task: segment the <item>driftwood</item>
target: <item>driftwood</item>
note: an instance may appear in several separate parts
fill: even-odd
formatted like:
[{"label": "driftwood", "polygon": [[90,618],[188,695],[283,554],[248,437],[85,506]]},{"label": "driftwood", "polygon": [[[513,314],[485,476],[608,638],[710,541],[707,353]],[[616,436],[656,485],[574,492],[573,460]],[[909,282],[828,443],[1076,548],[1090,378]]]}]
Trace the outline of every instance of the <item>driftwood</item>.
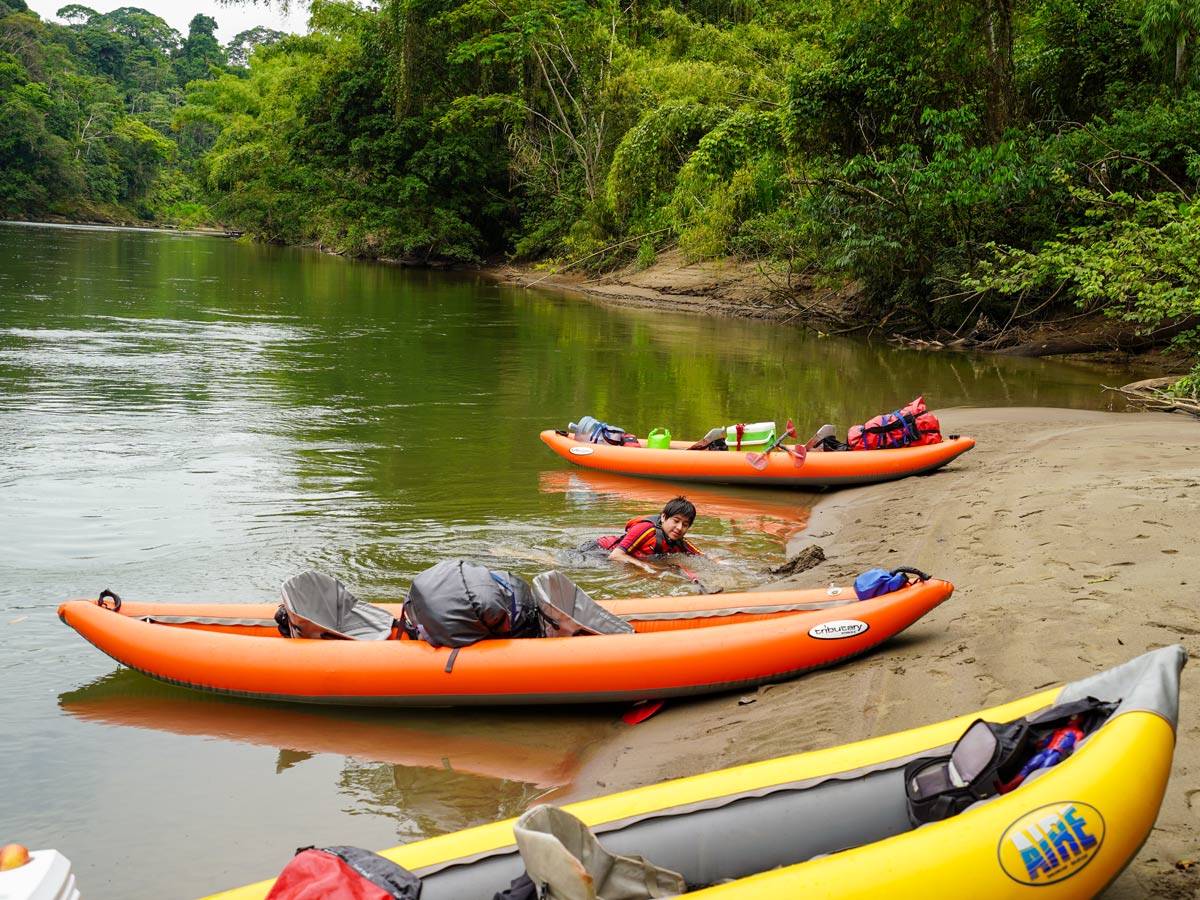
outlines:
[{"label": "driftwood", "polygon": [[1105,390],[1117,392],[1141,405],[1147,410],[1169,412],[1182,412],[1200,418],[1200,401],[1187,398],[1180,398],[1167,395],[1164,389],[1174,383],[1177,379],[1173,377],[1163,377],[1136,382],[1117,388],[1103,386]]},{"label": "driftwood", "polygon": [[1142,331],[1136,327],[1111,324],[1030,340],[1027,330],[1007,329],[990,337],[944,335],[934,338],[916,338],[899,334],[892,335],[894,340],[906,346],[923,349],[984,351],[1002,355],[1030,358],[1064,355],[1112,352],[1133,353],[1154,349],[1165,345],[1177,335],[1200,328],[1200,316],[1190,316],[1149,331]]},{"label": "driftwood", "polygon": [[1142,331],[1131,328],[1088,334],[1077,334],[999,348],[994,351],[998,354],[1022,357],[1037,357],[1110,351],[1134,352],[1152,349],[1163,345],[1177,335],[1197,328],[1200,324],[1200,316],[1190,316],[1150,331]]}]

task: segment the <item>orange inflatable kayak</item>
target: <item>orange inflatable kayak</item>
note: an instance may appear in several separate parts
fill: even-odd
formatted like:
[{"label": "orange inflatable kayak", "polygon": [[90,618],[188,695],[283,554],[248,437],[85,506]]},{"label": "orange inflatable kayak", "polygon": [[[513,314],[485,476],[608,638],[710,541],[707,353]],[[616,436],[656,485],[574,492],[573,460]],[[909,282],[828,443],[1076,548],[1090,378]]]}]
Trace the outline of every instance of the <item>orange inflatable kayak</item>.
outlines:
[{"label": "orange inflatable kayak", "polygon": [[[413,640],[355,641],[282,638],[273,619],[276,604],[252,605],[124,602],[117,611],[90,600],[70,600],[59,607],[59,618],[120,663],[165,682],[206,691],[256,698],[311,703],[380,706],[428,706],[620,702],[694,695],[781,681],[861,655],[904,629],[951,596],[952,584],[932,577],[877,598],[858,601],[852,587],[664,597],[607,601],[601,605],[633,625],[634,633],[531,639],[495,639],[452,650]],[[400,605],[379,604],[398,616]]]},{"label": "orange inflatable kayak", "polygon": [[673,440],[669,449],[646,448],[644,439],[637,445],[621,446],[580,442],[565,432],[547,429],[539,436],[555,453],[572,463],[586,468],[627,475],[675,480],[804,488],[820,488],[881,482],[929,472],[944,466],[972,448],[975,442],[971,437],[952,437],[936,444],[881,450],[829,452],[810,450],[801,466],[783,449],[768,454],[763,469],[752,465],[746,452],[690,450],[691,442]]}]

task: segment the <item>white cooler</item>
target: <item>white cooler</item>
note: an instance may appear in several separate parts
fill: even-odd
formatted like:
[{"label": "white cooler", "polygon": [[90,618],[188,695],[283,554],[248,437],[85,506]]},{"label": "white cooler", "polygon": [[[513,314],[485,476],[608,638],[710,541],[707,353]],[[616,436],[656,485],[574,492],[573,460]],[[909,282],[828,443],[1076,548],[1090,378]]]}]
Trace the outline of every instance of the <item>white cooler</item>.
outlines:
[{"label": "white cooler", "polygon": [[30,852],[30,860],[20,867],[0,872],[0,900],[79,900],[80,896],[70,861],[56,850],[40,850]]}]

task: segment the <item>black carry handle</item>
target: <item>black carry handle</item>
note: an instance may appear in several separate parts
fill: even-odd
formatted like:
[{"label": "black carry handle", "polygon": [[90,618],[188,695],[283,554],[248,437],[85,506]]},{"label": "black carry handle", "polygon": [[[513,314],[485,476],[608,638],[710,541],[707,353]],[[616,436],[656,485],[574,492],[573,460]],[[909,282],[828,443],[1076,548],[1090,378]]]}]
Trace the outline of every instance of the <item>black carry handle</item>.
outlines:
[{"label": "black carry handle", "polygon": [[119,611],[122,604],[121,598],[114,592],[108,589],[103,589],[96,602],[99,607],[108,608],[104,602],[106,598],[110,598],[114,601],[111,608],[114,612]]},{"label": "black carry handle", "polygon": [[916,576],[919,581],[923,582],[929,580],[931,576],[916,568],[912,567],[899,567],[891,570],[891,574],[894,575],[900,573],[908,574]]}]

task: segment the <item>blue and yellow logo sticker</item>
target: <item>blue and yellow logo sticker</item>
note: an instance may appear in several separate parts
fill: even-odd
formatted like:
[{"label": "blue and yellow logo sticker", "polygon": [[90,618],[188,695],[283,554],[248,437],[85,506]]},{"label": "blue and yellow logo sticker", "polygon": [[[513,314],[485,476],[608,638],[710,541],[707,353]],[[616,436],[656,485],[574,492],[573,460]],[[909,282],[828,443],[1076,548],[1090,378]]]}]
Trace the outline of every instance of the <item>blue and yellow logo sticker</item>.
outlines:
[{"label": "blue and yellow logo sticker", "polygon": [[1105,822],[1099,811],[1088,804],[1075,801],[1063,801],[1038,808],[1020,817],[1005,830],[998,847],[998,855],[1001,866],[1009,877],[1022,884],[1040,886],[1056,883],[1074,875],[1085,867],[1098,853],[1105,837]]}]

